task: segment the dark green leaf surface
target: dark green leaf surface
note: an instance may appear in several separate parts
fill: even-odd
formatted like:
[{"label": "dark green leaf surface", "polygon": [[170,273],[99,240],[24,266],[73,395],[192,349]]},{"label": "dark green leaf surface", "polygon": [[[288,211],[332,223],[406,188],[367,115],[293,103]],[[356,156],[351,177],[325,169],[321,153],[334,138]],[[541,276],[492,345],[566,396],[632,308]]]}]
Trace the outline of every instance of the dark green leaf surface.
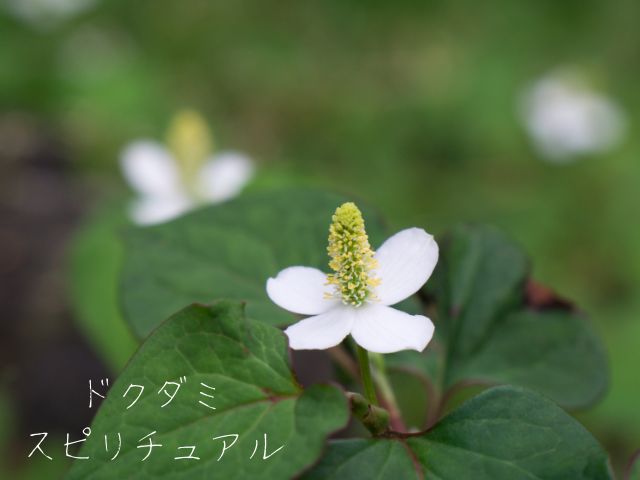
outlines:
[{"label": "dark green leaf surface", "polygon": [[437,328],[447,350],[443,376],[446,387],[463,380],[478,380],[490,383],[511,383],[534,389],[549,396],[564,407],[581,407],[592,403],[605,392],[608,381],[606,358],[602,345],[585,320],[577,313],[564,309],[535,311],[525,305],[524,285],[529,273],[529,266],[526,258],[519,248],[494,229],[483,227],[464,227],[456,229],[440,241],[441,253],[440,260],[432,279],[427,285],[431,294],[435,295],[438,307]]},{"label": "dark green leaf surface", "polygon": [[518,307],[522,301],[524,283],[529,270],[529,264],[523,252],[510,242],[498,231],[488,227],[459,227],[439,241],[441,252],[440,259],[433,276],[426,288],[436,288],[439,317],[443,319],[438,326],[450,338],[448,357],[454,361],[461,361],[473,354],[484,341],[488,332],[498,321],[503,313]]},{"label": "dark green leaf surface", "polygon": [[[90,460],[76,460],[69,474],[68,479],[161,478],[181,479],[204,478],[244,479],[249,478],[288,479],[311,464],[320,456],[327,435],[346,424],[348,409],[343,393],[335,387],[317,385],[302,393],[289,368],[285,338],[279,330],[264,323],[246,319],[239,302],[221,301],[210,307],[193,305],[176,314],[154,332],[136,354],[112,388],[93,422],[91,435],[79,455],[90,456]],[[147,449],[136,448],[147,441],[139,440],[153,431],[157,432],[151,439],[160,446],[143,462]],[[161,407],[169,398],[161,389],[166,381],[180,383],[180,389],[171,403]],[[223,447],[222,440],[213,440],[215,436],[239,434],[237,441],[218,462]],[[138,388],[123,396],[130,384],[145,386],[138,403],[127,409],[137,394]],[[194,454],[201,460],[174,460],[190,452],[182,446],[197,446]],[[267,455],[284,444],[283,450],[264,460],[264,434],[267,434]],[[216,388],[213,399],[202,396],[200,392],[213,393],[201,384]],[[118,432],[122,438],[122,447],[116,459],[110,460],[117,450]],[[257,440],[259,445],[255,457],[250,459]],[[110,449],[106,452],[104,435],[108,436]],[[212,411],[200,401],[216,408]]]},{"label": "dark green leaf surface", "polygon": [[[184,306],[193,302],[207,303],[220,298],[247,300],[247,316],[278,325],[290,324],[295,318],[272,303],[266,295],[265,286],[268,278],[277,274],[281,269],[295,265],[313,266],[326,271],[328,260],[326,252],[328,229],[334,209],[348,199],[339,195],[313,190],[296,189],[252,193],[224,204],[208,207],[166,224],[132,230],[126,237],[126,255],[121,284],[122,305],[126,317],[138,335],[144,337],[161,321]],[[377,247],[385,238],[380,219],[368,209],[362,208],[372,245]]]},{"label": "dark green leaf surface", "polygon": [[524,310],[509,314],[502,323],[469,361],[460,365],[450,378],[452,382],[466,379],[522,385],[547,395],[565,407],[579,407],[591,403],[600,396],[607,386],[606,363],[598,338],[586,327],[583,319],[573,314],[561,311],[544,313]]},{"label": "dark green leaf surface", "polygon": [[318,464],[307,474],[302,478],[306,480],[353,479],[387,479],[408,480],[420,477],[412,462],[411,453],[403,442],[392,440],[355,439],[332,441],[325,455]]},{"label": "dark green leaf surface", "polygon": [[434,428],[426,433],[401,439],[351,440],[333,442],[323,459],[305,478],[310,479],[345,479],[357,478],[378,479],[503,480],[601,480],[612,479],[607,456],[595,439],[577,422],[549,400],[537,394],[519,388],[503,386],[493,388],[470,400],[446,417]]}]

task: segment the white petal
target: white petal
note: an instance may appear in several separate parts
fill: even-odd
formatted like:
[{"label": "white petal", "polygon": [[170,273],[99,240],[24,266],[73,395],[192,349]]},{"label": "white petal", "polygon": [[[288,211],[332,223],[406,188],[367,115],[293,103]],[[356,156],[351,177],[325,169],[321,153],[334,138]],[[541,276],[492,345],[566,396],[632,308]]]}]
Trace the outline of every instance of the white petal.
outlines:
[{"label": "white petal", "polygon": [[551,161],[561,163],[572,161],[579,155],[608,150],[614,146],[621,138],[625,128],[625,119],[623,113],[615,103],[608,97],[586,88],[580,74],[566,70],[548,75],[535,83],[523,99],[523,118],[530,135],[541,153]]},{"label": "white petal", "polygon": [[181,189],[180,177],[178,168],[172,156],[163,146],[156,142],[148,140],[140,140],[132,143],[126,147],[120,158],[122,170],[127,181],[139,194],[150,196],[164,196],[177,195]]},{"label": "white petal", "polygon": [[315,315],[326,312],[337,304],[340,300],[323,298],[330,290],[327,284],[327,274],[317,269],[308,267],[294,266],[280,271],[276,277],[268,279],[266,289],[271,300],[279,306],[291,312],[306,315]]},{"label": "white petal", "polygon": [[137,199],[133,202],[130,212],[132,220],[139,225],[149,225],[164,222],[176,217],[187,211],[193,206],[192,202],[187,196],[178,196],[160,197],[154,197],[148,196]]},{"label": "white petal", "polygon": [[381,304],[386,305],[393,305],[403,300],[418,291],[429,278],[437,262],[439,253],[438,246],[433,237],[420,228],[411,228],[399,232],[385,241],[375,254],[378,265],[376,276],[382,281],[375,291]]},{"label": "white petal", "polygon": [[368,304],[354,310],[356,317],[351,333],[355,341],[361,346],[370,351],[380,353],[390,353],[410,349],[422,351],[432,338],[434,331],[434,325],[427,317],[419,315],[411,315],[393,308],[377,304]]},{"label": "white petal", "polygon": [[320,349],[326,349],[338,345],[348,335],[352,328],[354,321],[353,309],[340,305],[325,313],[305,319],[287,328],[285,332],[289,339],[290,348],[297,350]]},{"label": "white petal", "polygon": [[5,0],[3,7],[7,9],[9,13],[27,22],[37,29],[47,29],[57,25],[91,7],[98,1],[96,0]]},{"label": "white petal", "polygon": [[205,198],[211,202],[220,202],[235,196],[240,192],[253,175],[254,171],[253,162],[245,155],[235,152],[225,152],[217,155],[207,162],[201,169],[198,188],[200,192]]}]

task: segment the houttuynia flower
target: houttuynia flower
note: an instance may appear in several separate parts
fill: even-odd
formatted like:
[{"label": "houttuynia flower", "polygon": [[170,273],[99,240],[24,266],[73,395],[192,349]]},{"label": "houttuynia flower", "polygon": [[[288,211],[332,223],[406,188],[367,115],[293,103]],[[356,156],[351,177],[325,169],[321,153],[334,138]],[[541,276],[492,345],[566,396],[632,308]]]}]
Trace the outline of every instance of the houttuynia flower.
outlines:
[{"label": "houttuynia flower", "polygon": [[331,259],[329,265],[334,273],[327,274],[315,268],[300,266],[286,268],[267,281],[267,292],[272,301],[281,307],[294,313],[311,316],[287,328],[285,332],[293,349],[326,349],[339,344],[350,333],[357,344],[369,351],[380,353],[388,353],[409,349],[423,351],[434,334],[434,326],[430,319],[421,315],[411,315],[391,307],[417,292],[429,278],[438,260],[438,247],[433,237],[420,228],[402,230],[385,241],[376,252],[371,249],[361,212],[354,203],[345,203],[335,210],[330,228],[328,252]]},{"label": "houttuynia flower", "polygon": [[199,205],[221,202],[237,195],[253,175],[253,162],[246,156],[237,152],[225,151],[213,155],[212,141],[208,127],[204,119],[194,111],[183,111],[176,116],[169,131],[167,148],[161,144],[152,140],[138,140],[127,146],[122,155],[121,162],[125,178],[139,196],[132,205],[130,213],[133,221],[138,224],[145,225],[163,222],[178,216]]}]

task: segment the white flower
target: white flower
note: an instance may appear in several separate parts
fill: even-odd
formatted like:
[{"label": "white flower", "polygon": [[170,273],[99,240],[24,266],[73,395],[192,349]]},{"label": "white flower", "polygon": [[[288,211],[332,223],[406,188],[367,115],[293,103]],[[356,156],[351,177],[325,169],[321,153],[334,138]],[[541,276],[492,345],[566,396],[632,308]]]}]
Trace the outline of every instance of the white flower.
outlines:
[{"label": "white flower", "polygon": [[295,266],[284,269],[274,278],[268,278],[266,289],[270,299],[279,306],[294,313],[311,316],[287,328],[286,332],[292,349],[326,349],[339,344],[349,333],[361,347],[373,352],[389,353],[407,349],[422,351],[433,337],[434,325],[426,316],[412,315],[390,307],[417,292],[429,278],[438,260],[438,247],[433,237],[420,228],[406,229],[392,236],[374,253],[370,248],[360,212],[353,203],[346,203],[336,210],[330,230],[329,243],[330,265],[335,273],[327,274],[315,268]]},{"label": "white flower", "polygon": [[38,29],[47,29],[62,23],[67,20],[92,7],[97,3],[97,0],[6,0],[4,3],[8,12]]},{"label": "white flower", "polygon": [[578,76],[569,72],[558,72],[546,76],[536,82],[525,94],[522,107],[523,119],[526,128],[536,147],[545,158],[557,163],[566,163],[581,155],[604,152],[610,149],[618,143],[625,129],[625,119],[619,107],[610,99],[587,88]]},{"label": "white flower", "polygon": [[177,116],[169,135],[169,149],[154,140],[139,140],[132,143],[125,148],[121,156],[121,166],[125,178],[138,195],[131,208],[131,218],[138,224],[145,225],[166,221],[202,204],[220,202],[237,195],[254,174],[253,162],[243,154],[229,151],[211,155],[211,144],[206,126],[201,117],[193,112],[184,112]]}]

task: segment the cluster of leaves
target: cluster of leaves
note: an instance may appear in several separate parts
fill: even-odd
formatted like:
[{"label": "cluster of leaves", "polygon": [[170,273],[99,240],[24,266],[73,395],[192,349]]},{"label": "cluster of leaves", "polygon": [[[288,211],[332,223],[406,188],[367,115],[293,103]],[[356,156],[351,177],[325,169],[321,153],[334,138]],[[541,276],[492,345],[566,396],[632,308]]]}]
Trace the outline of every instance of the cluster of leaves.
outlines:
[{"label": "cluster of leaves", "polygon": [[[331,433],[347,425],[350,409],[343,390],[336,386],[316,385],[303,390],[291,370],[285,337],[278,327],[296,320],[270,302],[264,288],[266,279],[289,265],[310,265],[325,269],[328,216],[345,198],[320,191],[284,190],[251,194],[222,205],[205,208],[167,224],[130,230],[126,236],[120,296],[124,316],[140,339],[147,338],[111,389],[135,383],[148,385],[135,408],[127,411],[121,397],[108,395],[91,427],[96,432],[122,432],[123,443],[119,459],[111,462],[99,435],[87,441],[82,451],[93,460],[75,463],[68,478],[149,478],[168,475],[172,478],[290,478],[297,475],[307,478],[572,479],[612,479],[607,456],[595,439],[563,409],[591,405],[607,386],[606,360],[600,343],[581,314],[559,301],[535,302],[526,294],[530,270],[525,255],[499,232],[483,227],[458,227],[439,239],[441,258],[431,281],[420,295],[421,305],[408,303],[406,309],[425,308],[436,323],[437,337],[425,353],[403,352],[387,357],[387,367],[417,375],[431,391],[430,407],[436,406],[424,429],[411,433],[389,431],[379,437],[327,440]],[[216,411],[195,408],[195,396],[161,413],[153,397],[165,381],[183,377],[216,386]],[[136,442],[150,431],[158,431],[157,442],[173,451],[187,440],[199,442],[201,461],[180,463],[167,456],[141,464]],[[285,450],[266,461],[248,460],[244,454],[264,432]],[[440,419],[452,392],[471,382],[489,387]],[[388,233],[376,213],[363,209],[372,245],[379,245]],[[210,441],[213,436],[231,432],[239,434],[238,446],[218,462],[220,445]]]}]

